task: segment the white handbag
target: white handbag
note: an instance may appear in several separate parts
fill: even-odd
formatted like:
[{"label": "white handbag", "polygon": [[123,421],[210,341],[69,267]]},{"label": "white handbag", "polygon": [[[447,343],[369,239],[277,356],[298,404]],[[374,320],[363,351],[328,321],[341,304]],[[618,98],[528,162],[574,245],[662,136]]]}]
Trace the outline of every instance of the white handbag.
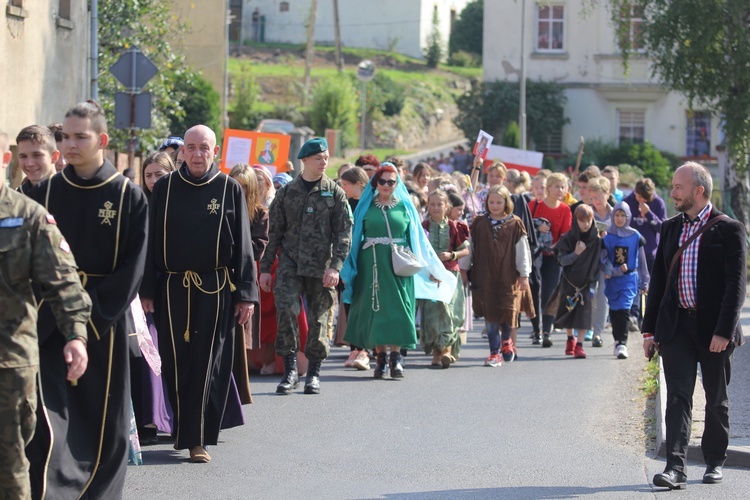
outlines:
[{"label": "white handbag", "polygon": [[391,240],[391,246],[392,262],[394,273],[399,276],[412,276],[420,271],[424,267],[413,252],[408,247],[398,245],[394,243],[387,215],[384,208],[381,208],[385,219],[389,240]]}]

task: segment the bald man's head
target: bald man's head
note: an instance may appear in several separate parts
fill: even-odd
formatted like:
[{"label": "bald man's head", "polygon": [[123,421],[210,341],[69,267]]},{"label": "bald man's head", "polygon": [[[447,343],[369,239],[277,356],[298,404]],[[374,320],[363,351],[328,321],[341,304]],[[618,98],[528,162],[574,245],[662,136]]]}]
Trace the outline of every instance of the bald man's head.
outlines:
[{"label": "bald man's head", "polygon": [[216,135],[210,128],[204,125],[197,125],[187,130],[184,137],[184,144],[181,148],[183,152],[183,156],[189,171],[192,176],[198,178],[203,177],[210,168],[213,163],[215,156],[218,154],[219,148],[216,144]]}]

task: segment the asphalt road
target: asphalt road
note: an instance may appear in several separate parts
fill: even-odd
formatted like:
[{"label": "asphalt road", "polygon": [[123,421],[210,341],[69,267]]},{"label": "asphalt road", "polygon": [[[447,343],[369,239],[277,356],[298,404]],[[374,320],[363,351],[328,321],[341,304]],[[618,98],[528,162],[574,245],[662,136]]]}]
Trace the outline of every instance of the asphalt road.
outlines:
[{"label": "asphalt road", "polygon": [[[209,450],[214,459],[208,464],[188,464],[186,451],[175,452],[168,443],[143,448],[144,466],[128,467],[125,499],[366,498],[522,498],[527,499],[602,498],[652,498],[665,494],[650,485],[650,478],[664,467],[663,459],[653,459],[643,435],[643,399],[639,391],[643,362],[638,355],[639,338],[631,338],[631,359],[620,361],[613,359],[611,335],[600,350],[587,347],[588,359],[576,360],[563,355],[563,335],[555,335],[555,346],[549,349],[530,345],[528,325],[519,332],[520,360],[494,369],[481,366],[489,348],[477,331],[473,332],[459,362],[448,370],[429,368],[429,357],[416,353],[408,357],[405,380],[374,380],[371,373],[342,368],[348,350],[335,347],[323,367],[321,395],[303,395],[301,389],[287,397],[273,394],[281,376],[252,378],[255,404],[245,407],[247,425],[222,432],[219,445]],[[702,464],[690,464],[688,490],[671,493],[683,499],[746,498],[750,486],[750,470],[728,469],[723,485],[701,485]]]}]

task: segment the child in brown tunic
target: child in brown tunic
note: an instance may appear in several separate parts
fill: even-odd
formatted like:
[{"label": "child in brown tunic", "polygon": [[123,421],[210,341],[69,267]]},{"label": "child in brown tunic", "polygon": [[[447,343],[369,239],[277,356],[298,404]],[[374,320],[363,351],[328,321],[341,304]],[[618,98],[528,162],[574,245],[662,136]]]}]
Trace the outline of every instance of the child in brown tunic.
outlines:
[{"label": "child in brown tunic", "polygon": [[[516,350],[510,331],[518,326],[518,314],[521,309],[523,294],[530,294],[528,280],[531,268],[529,247],[525,229],[521,220],[513,214],[513,203],[508,190],[502,186],[494,186],[489,189],[485,203],[486,214],[476,218],[471,227],[472,255],[471,286],[474,311],[477,315],[485,317],[490,347],[490,355],[485,362],[485,366],[495,367],[501,365],[503,360],[510,362],[516,358]],[[528,307],[527,314],[534,314],[531,301],[527,300]]]}]

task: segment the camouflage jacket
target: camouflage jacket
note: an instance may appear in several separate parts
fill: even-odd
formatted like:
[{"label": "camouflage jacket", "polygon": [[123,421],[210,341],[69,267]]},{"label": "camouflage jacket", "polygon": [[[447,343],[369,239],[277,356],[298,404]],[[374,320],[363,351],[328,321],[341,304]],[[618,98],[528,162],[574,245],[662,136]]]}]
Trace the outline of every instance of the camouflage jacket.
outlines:
[{"label": "camouflage jacket", "polygon": [[352,223],[350,209],[344,191],[329,178],[325,176],[308,192],[300,175],[278,191],[269,208],[269,241],[260,264],[260,273],[269,273],[278,251],[279,268],[300,276],[322,278],[325,270],[329,268],[340,270],[349,251],[351,243],[351,229]]},{"label": "camouflage jacket", "polygon": [[0,368],[15,368],[39,364],[39,350],[37,334],[37,306],[32,287],[32,282],[39,284],[43,299],[49,303],[56,317],[59,329],[66,338],[79,336],[87,339],[86,323],[90,317],[91,300],[81,285],[76,269],[76,264],[69,247],[58,228],[53,217],[46,212],[43,207],[24,195],[10,189],[6,186],[0,186]]}]

